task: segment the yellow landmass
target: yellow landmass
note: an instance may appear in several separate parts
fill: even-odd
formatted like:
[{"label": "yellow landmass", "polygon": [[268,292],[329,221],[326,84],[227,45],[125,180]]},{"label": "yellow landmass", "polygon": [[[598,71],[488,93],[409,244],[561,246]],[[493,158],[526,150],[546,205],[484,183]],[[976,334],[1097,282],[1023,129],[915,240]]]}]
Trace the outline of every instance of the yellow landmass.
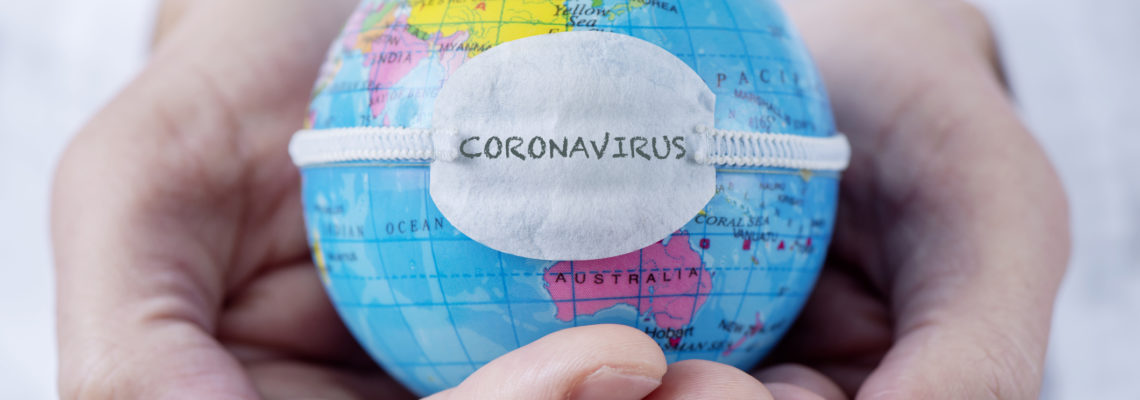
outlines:
[{"label": "yellow landmass", "polygon": [[[439,33],[443,36],[450,36],[459,31],[465,31],[468,36],[467,43],[476,48],[488,48],[507,41],[547,33],[565,31],[568,17],[564,15],[559,15],[557,6],[562,5],[564,1],[552,0],[422,0],[411,2],[411,10],[408,20],[408,24],[429,35]],[[479,51],[469,51],[468,58],[477,55]]]},{"label": "yellow landmass", "polygon": [[644,7],[646,4],[645,0],[631,0],[625,4],[619,4],[613,7],[613,13],[609,15],[608,19],[611,21],[616,20],[616,18],[624,14],[624,13],[632,11],[632,10]]},{"label": "yellow landmass", "polygon": [[360,32],[357,35],[354,47],[365,54],[371,53],[373,43],[387,32],[388,28],[395,24],[396,16],[397,2],[389,2],[384,4],[382,8],[367,17],[360,28]]},{"label": "yellow landmass", "polygon": [[313,257],[320,276],[323,282],[327,285],[331,284],[331,280],[329,274],[322,249],[321,250],[319,233],[315,230],[313,232],[312,251]]}]

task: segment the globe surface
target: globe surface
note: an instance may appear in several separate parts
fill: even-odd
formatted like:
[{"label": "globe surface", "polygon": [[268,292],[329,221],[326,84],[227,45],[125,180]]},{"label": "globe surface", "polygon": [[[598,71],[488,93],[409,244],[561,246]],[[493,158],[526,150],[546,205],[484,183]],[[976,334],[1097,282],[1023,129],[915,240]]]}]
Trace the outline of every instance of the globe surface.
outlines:
[{"label": "globe surface", "polygon": [[[451,387],[494,358],[555,331],[579,325],[613,323],[633,326],[655,339],[671,362],[698,357],[750,369],[775,345],[796,317],[819,274],[832,233],[839,173],[768,168],[717,167],[717,192],[706,207],[677,232],[642,250],[609,259],[584,261],[542,261],[500,253],[466,237],[443,217],[430,196],[428,162],[409,160],[396,162],[332,163],[302,168],[304,210],[314,261],[334,306],[359,342],[391,375],[422,396]],[[433,100],[450,74],[465,61],[498,44],[523,37],[574,30],[600,30],[634,36],[663,47],[693,68],[716,94],[716,128],[824,137],[835,133],[826,93],[804,47],[773,1],[585,0],[428,0],[414,2],[363,1],[333,45],[314,92],[306,123],[310,129],[328,129],[367,126],[430,127]]]}]

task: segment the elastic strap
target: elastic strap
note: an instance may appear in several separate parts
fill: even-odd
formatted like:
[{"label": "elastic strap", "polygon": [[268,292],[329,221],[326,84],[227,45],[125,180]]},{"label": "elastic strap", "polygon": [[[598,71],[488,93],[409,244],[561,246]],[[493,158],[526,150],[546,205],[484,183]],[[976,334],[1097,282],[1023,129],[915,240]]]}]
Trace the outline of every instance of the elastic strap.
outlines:
[{"label": "elastic strap", "polygon": [[[827,137],[811,137],[789,134],[736,131],[699,127],[695,129],[696,147],[692,160],[698,163],[708,165],[767,167],[832,171],[842,171],[849,165],[851,149],[847,138],[840,133]],[[454,148],[435,149],[433,137],[440,134],[446,137],[445,143],[458,143],[459,133],[452,131],[387,127],[348,128],[298,131],[292,139],[289,150],[295,164],[300,167],[341,162],[454,160],[457,152]]]}]

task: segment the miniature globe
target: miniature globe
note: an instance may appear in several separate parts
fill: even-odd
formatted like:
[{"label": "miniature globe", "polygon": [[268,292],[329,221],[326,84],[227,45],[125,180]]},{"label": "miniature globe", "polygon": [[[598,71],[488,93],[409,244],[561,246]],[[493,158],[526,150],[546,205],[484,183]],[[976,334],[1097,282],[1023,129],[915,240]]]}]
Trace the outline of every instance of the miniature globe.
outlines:
[{"label": "miniature globe", "polygon": [[[669,362],[690,359],[712,360],[751,369],[774,347],[796,317],[817,279],[833,230],[839,172],[752,166],[717,166],[715,196],[679,230],[638,251],[608,259],[551,261],[524,258],[494,250],[468,237],[443,217],[430,193],[428,163],[411,159],[380,162],[332,162],[302,167],[304,212],[315,264],[337,312],[364,348],[394,377],[422,396],[452,387],[495,358],[557,330],[588,324],[619,323],[641,330],[659,343]],[[313,94],[305,125],[312,130],[364,127],[430,128],[433,102],[450,75],[465,62],[504,42],[556,32],[595,30],[634,36],[666,49],[696,71],[716,96],[715,128],[821,137],[836,135],[825,90],[804,46],[773,0],[433,1],[363,1],[331,49]]]}]

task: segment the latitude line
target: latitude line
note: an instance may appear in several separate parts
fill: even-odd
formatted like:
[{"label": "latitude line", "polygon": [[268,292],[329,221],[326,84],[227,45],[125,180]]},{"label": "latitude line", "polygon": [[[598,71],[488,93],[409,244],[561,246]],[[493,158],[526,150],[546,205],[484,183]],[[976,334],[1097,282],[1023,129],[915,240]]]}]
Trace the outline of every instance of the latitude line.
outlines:
[{"label": "latitude line", "polygon": [[[329,274],[332,278],[344,280],[373,281],[377,280],[394,281],[408,279],[434,279],[438,277],[446,279],[468,279],[518,277],[530,277],[555,276],[566,273],[548,272],[522,273],[504,273],[458,274],[412,274],[381,276],[374,276],[343,274]],[[638,272],[673,272],[697,269],[699,266],[642,268],[618,268],[610,270],[601,270],[579,271],[586,275],[593,275],[632,274]],[[714,272],[746,272],[755,267],[705,267],[706,270]],[[767,267],[758,269],[769,272],[785,272],[805,269],[794,267]]]},{"label": "latitude line", "polygon": [[[732,297],[739,296],[762,297],[806,297],[809,293],[786,292],[782,294],[778,292],[709,292],[702,295],[708,297]],[[356,308],[384,308],[435,307],[443,306],[443,303],[382,304],[337,302],[337,306]],[[575,299],[514,299],[514,304],[544,304],[573,303]],[[459,306],[482,305],[505,305],[505,300],[492,301],[449,302],[448,305]],[[584,299],[586,301],[635,301],[638,296],[616,296],[612,297],[600,297]],[[654,298],[667,298],[692,297],[691,293],[680,293],[676,294],[656,294]]]},{"label": "latitude line", "polygon": [[[359,92],[384,91],[402,90],[410,92],[415,91],[436,91],[441,88],[437,86],[431,87],[385,86],[373,85],[370,82],[362,87],[358,84],[354,85],[336,84],[331,84],[323,91],[329,95]],[[761,90],[754,87],[754,93],[772,96],[783,96],[790,97],[802,100],[810,95],[806,92],[802,92],[771,90]],[[700,54],[702,55],[692,55],[693,59],[702,58],[718,58],[718,55]],[[445,53],[449,51],[438,51],[434,53]],[[678,56],[691,56],[687,54],[678,54]]]},{"label": "latitude line", "polygon": [[[605,23],[590,27],[592,29],[608,29],[617,31],[627,27],[635,29],[639,29],[686,30],[690,28],[677,26],[631,25],[624,26],[616,24]],[[494,24],[502,21],[490,20],[477,20],[473,21],[458,21],[450,22],[442,21],[436,25],[440,27],[477,24]],[[513,24],[517,24],[535,26],[543,26],[566,27],[565,23],[545,22],[534,20],[526,21],[509,21]],[[698,31],[737,31],[733,28],[713,26],[698,26],[690,29]],[[739,32],[761,34],[769,36],[777,37],[767,30],[761,29],[741,28]],[[409,26],[415,26],[420,27],[430,24],[411,24],[407,23],[403,24],[392,23],[383,27],[400,27],[405,28]],[[683,8],[678,3],[678,5],[679,10]]]},{"label": "latitude line", "polygon": [[[426,168],[430,167],[430,162],[424,162],[421,160],[410,160],[406,162],[378,162],[360,161],[317,164],[307,166],[302,169],[332,168],[353,167],[378,167],[401,168]],[[801,175],[800,170],[774,168],[770,167],[730,167],[721,165],[716,167],[716,171],[724,173],[751,174]],[[812,179],[839,179],[842,174],[832,171],[812,171]]]},{"label": "latitude line", "polygon": [[[338,238],[334,237],[328,239],[322,238],[322,243],[390,243],[413,242],[423,241],[423,239],[414,237],[406,238],[378,239],[368,239]],[[707,227],[712,224],[699,224],[705,228],[703,235],[711,237],[735,237],[741,234],[734,232],[707,232]],[[787,239],[792,239],[805,238],[805,236],[801,236],[794,233],[766,232],[765,235],[775,237]],[[433,240],[443,242],[466,241],[473,240],[465,237],[451,237],[449,238],[438,238]],[[812,236],[812,240],[819,239],[830,240],[831,234],[821,234],[818,236]],[[681,236],[675,233],[668,236],[672,237]]]},{"label": "latitude line", "polygon": [[[774,55],[759,55],[743,54],[721,53],[702,53],[701,55],[709,57],[728,58],[749,58],[761,60],[781,61],[782,62],[792,63],[798,60],[793,58]],[[627,26],[621,28],[645,30],[675,30],[681,28],[661,27],[631,27]],[[348,60],[353,59],[361,59],[366,58],[365,53],[356,54],[354,53],[341,54],[342,59]],[[452,53],[457,52],[464,53],[468,52],[467,50],[445,49],[440,49],[436,50],[441,53]],[[433,52],[432,50],[400,50],[409,53],[417,54]],[[678,57],[687,56],[696,56],[696,54],[690,53],[672,53]],[[384,28],[405,28],[410,27],[409,25],[389,25]],[[463,25],[474,24],[493,24],[493,22],[473,22],[469,23],[462,23]],[[698,31],[702,28],[693,28]],[[384,54],[384,51],[379,52]]]}]

